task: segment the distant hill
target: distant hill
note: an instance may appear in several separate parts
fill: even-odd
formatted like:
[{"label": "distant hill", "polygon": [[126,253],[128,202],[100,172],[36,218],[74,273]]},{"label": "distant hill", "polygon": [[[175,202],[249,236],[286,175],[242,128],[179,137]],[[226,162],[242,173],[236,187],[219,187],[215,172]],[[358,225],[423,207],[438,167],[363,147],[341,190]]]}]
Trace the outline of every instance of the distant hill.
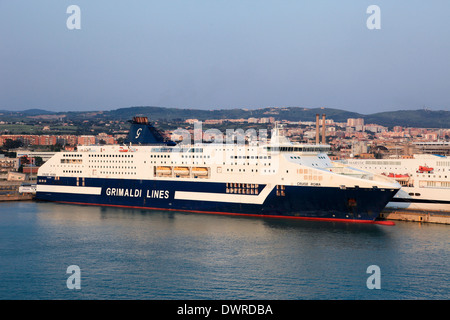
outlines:
[{"label": "distant hill", "polygon": [[27,109],[29,110],[19,111],[14,111],[4,110],[0,110],[0,118],[2,115],[21,116],[19,115],[26,116],[43,115],[56,114],[56,112],[47,111],[42,109]]},{"label": "distant hill", "polygon": [[365,117],[361,114],[337,109],[325,108],[312,108],[312,109],[297,107],[290,107],[280,108],[272,107],[257,109],[226,109],[210,110],[188,109],[153,107],[130,107],[104,112],[102,116],[105,118],[111,118],[123,120],[131,119],[133,116],[140,115],[146,116],[150,119],[156,120],[193,119],[197,119],[203,121],[207,119],[247,119],[253,117],[257,118],[268,117],[273,117],[277,120],[308,121],[315,121],[315,117],[318,112],[320,114],[325,113],[327,118],[332,118],[336,121],[345,121],[349,118],[354,118]]},{"label": "distant hill", "polygon": [[403,110],[388,112],[383,112],[366,115],[354,112],[330,108],[275,107],[271,107],[258,109],[229,109],[209,110],[173,108],[169,108],[152,106],[133,106],[135,107],[122,108],[106,111],[72,112],[53,112],[37,109],[33,109],[22,111],[0,111],[0,121],[21,121],[38,117],[41,115],[48,115],[47,119],[57,119],[64,116],[65,119],[74,121],[87,120],[99,121],[102,120],[130,120],[134,116],[146,116],[151,120],[168,120],[168,121],[189,119],[191,118],[200,120],[213,119],[247,119],[251,117],[259,118],[264,117],[273,117],[277,120],[306,121],[315,121],[315,114],[326,114],[327,119],[332,119],[337,122],[344,122],[349,118],[364,118],[366,124],[373,123],[389,127],[397,126],[412,127],[441,128],[450,128],[450,111],[412,110]]},{"label": "distant hill", "polygon": [[450,128],[450,111],[412,110],[399,110],[401,111],[383,112],[364,116],[365,123],[376,123],[385,126],[395,126],[414,127],[437,128]]}]

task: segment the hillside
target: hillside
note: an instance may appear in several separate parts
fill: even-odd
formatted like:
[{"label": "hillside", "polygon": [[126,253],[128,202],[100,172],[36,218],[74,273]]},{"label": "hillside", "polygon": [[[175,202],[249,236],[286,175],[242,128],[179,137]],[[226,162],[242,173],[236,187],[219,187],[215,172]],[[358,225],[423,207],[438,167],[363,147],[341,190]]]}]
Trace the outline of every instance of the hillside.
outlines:
[{"label": "hillside", "polygon": [[385,112],[365,116],[365,123],[375,123],[390,127],[399,125],[406,127],[415,127],[438,128],[450,128],[450,111],[412,110],[399,110],[401,111]]},{"label": "hillside", "polygon": [[143,115],[152,120],[181,120],[193,118],[198,120],[215,119],[247,119],[251,117],[259,118],[264,117],[273,117],[277,120],[306,121],[315,121],[315,115],[325,113],[327,118],[340,122],[344,122],[349,118],[364,118],[366,124],[373,123],[389,127],[397,126],[412,127],[443,128],[450,128],[450,111],[412,110],[404,110],[376,113],[367,115],[333,108],[313,108],[289,107],[277,108],[273,107],[250,110],[246,109],[229,109],[209,110],[169,108],[150,106],[120,108],[115,110],[105,111],[75,112],[52,112],[36,109],[21,111],[0,111],[0,120],[9,121],[46,120],[53,121],[64,119],[75,121],[90,120],[94,121],[121,120],[130,120],[134,116]]}]

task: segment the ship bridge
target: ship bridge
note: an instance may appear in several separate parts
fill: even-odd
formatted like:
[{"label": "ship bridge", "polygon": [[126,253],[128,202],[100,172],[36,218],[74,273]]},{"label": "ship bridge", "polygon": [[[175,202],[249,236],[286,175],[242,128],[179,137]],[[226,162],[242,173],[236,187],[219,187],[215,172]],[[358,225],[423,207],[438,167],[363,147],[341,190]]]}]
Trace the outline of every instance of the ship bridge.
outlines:
[{"label": "ship bridge", "polygon": [[278,152],[285,153],[283,152],[296,153],[304,153],[312,154],[327,153],[331,151],[331,146],[325,143],[321,144],[318,143],[314,144],[294,144],[286,137],[281,133],[281,129],[277,121],[274,128],[272,132],[272,137],[269,145],[265,146],[264,149],[269,152]]}]

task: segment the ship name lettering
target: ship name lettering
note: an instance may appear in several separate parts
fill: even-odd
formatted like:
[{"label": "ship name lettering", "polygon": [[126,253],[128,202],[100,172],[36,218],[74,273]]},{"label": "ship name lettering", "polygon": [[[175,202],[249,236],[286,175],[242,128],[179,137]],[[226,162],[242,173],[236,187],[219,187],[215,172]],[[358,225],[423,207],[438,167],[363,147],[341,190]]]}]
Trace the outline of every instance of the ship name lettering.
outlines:
[{"label": "ship name lettering", "polygon": [[147,194],[146,196],[147,198],[151,198],[168,199],[169,197],[169,191],[167,190],[147,190]]},{"label": "ship name lettering", "polygon": [[106,195],[108,196],[112,196],[131,197],[141,197],[142,195],[142,190],[140,189],[134,189],[114,188],[107,188],[106,191]]}]

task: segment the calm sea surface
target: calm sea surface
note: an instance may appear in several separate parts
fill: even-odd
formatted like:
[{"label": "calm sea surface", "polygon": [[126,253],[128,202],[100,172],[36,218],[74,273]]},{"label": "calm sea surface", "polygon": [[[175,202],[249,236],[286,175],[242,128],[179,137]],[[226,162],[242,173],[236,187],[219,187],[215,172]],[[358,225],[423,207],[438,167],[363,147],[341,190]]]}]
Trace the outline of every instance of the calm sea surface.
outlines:
[{"label": "calm sea surface", "polygon": [[[450,299],[450,226],[444,225],[397,222],[395,226],[387,226],[237,217],[200,214],[66,205],[50,203],[20,202],[0,203],[0,299],[265,299],[271,300],[340,299]],[[81,289],[68,290],[67,279],[71,276],[66,271],[72,264],[80,267]],[[380,289],[368,289],[366,282],[371,275],[366,269],[373,264],[380,268]]]}]

